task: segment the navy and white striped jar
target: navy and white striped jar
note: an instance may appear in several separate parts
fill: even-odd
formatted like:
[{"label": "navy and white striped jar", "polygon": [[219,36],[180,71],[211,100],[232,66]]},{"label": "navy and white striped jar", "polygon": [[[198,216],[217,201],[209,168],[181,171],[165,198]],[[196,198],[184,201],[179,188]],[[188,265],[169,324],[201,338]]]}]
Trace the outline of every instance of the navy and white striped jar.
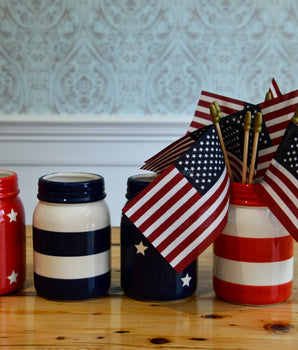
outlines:
[{"label": "navy and white striped jar", "polygon": [[38,196],[39,201],[35,209],[33,217],[34,280],[37,294],[47,299],[58,300],[79,300],[93,298],[101,296],[107,292],[110,286],[111,275],[110,268],[110,216],[108,207],[104,199],[106,195],[104,189],[104,179],[100,175],[85,173],[55,173],[40,177],[38,184]]},{"label": "navy and white striped jar", "polygon": [[[145,301],[169,301],[186,299],[190,297],[195,293],[197,285],[197,260],[193,261],[188,267],[178,274],[153,246],[131,221],[123,214],[121,221],[121,285],[126,295],[132,298]],[[142,174],[129,177],[127,181],[127,188],[126,199],[131,200],[156,178],[156,174]]]}]

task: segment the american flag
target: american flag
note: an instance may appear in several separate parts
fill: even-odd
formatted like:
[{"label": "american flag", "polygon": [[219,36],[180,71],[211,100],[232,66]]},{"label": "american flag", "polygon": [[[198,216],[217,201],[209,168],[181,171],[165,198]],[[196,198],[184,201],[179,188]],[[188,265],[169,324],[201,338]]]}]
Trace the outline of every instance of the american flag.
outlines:
[{"label": "american flag", "polygon": [[200,128],[212,123],[212,119],[210,115],[210,104],[217,101],[222,112],[224,116],[234,113],[243,109],[245,104],[245,102],[239,100],[224,96],[205,91],[202,91],[200,97],[194,116],[190,125],[187,132],[190,133]]},{"label": "american flag", "polygon": [[178,273],[182,271],[219,236],[226,224],[229,204],[229,190],[230,182],[217,133],[213,124],[186,152],[165,170],[137,196],[123,208],[123,212],[135,225]]},{"label": "american flag", "polygon": [[257,170],[255,176],[256,181],[261,181],[272,160],[277,148],[281,141],[288,124],[290,120],[298,106],[298,89],[291,92],[280,96],[271,100],[263,102],[259,105],[268,132],[273,146],[260,150],[259,152],[257,164]]},{"label": "american flag", "polygon": [[272,212],[292,236],[298,241],[298,163],[297,159],[298,149],[298,126],[291,121],[286,130],[284,136],[266,173],[263,182],[259,184],[254,184],[256,193],[268,206]]},{"label": "american flag", "polygon": [[[193,119],[189,127],[187,133],[192,132],[204,126],[212,123],[212,119],[210,115],[210,111],[209,107],[212,102],[217,101],[222,112],[224,116],[229,115],[241,110],[246,106],[246,102],[236,99],[205,91],[202,91],[199,100],[197,107],[195,111]],[[279,88],[274,78],[273,78],[270,85],[269,91],[273,98],[277,97],[281,95]]]},{"label": "american flag", "polygon": [[202,128],[191,133],[185,135],[168,146],[152,157],[145,161],[145,164],[141,168],[141,169],[153,171],[159,173],[163,171],[193,145],[210,127],[210,125]]}]

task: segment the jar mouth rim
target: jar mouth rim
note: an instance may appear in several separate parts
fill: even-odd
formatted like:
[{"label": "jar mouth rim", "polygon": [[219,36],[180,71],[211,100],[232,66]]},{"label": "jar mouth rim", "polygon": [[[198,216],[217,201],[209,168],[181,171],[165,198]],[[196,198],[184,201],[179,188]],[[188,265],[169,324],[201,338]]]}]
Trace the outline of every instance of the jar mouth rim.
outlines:
[{"label": "jar mouth rim", "polygon": [[72,204],[77,203],[84,203],[98,201],[103,199],[107,196],[104,190],[104,178],[100,175],[91,173],[79,172],[58,172],[49,174],[39,177],[38,186],[38,199],[42,201],[56,203]]},{"label": "jar mouth rim", "polygon": [[9,178],[7,177],[15,176],[15,172],[7,170],[0,170],[0,179]]},{"label": "jar mouth rim", "polygon": [[158,174],[154,173],[150,174],[140,174],[132,176],[131,175],[131,179],[138,181],[147,182],[151,182],[157,178]]},{"label": "jar mouth rim", "polygon": [[76,172],[60,172],[58,173],[54,173],[43,176],[42,179],[46,181],[58,183],[80,183],[94,181],[98,180],[102,178],[100,175],[90,173]]}]

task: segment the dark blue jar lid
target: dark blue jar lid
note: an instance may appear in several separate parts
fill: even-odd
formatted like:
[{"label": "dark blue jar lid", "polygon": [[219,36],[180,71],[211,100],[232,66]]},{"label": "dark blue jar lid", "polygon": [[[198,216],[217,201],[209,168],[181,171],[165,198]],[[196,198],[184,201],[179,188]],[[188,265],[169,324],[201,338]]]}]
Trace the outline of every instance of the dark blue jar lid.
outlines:
[{"label": "dark blue jar lid", "polygon": [[153,173],[151,174],[145,174],[135,175],[128,178],[127,183],[127,187],[126,198],[129,200],[133,199],[133,198],[151,183],[158,175],[158,174]]},{"label": "dark blue jar lid", "polygon": [[60,173],[53,173],[40,177],[38,183],[38,199],[42,201],[56,203],[84,203],[98,201],[104,199],[106,196],[104,185],[104,178],[97,174],[83,173],[62,172]]}]

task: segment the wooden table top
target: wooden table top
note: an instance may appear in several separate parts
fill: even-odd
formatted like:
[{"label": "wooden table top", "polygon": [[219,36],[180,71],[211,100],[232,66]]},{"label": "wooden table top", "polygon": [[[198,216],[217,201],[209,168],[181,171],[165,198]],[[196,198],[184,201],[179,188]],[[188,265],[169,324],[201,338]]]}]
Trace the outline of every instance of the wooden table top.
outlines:
[{"label": "wooden table top", "polygon": [[[23,289],[11,295],[0,297],[0,346],[6,349],[124,349],[231,349],[298,349],[298,282],[297,261],[292,296],[287,302],[272,306],[257,307],[236,305],[222,301],[216,298],[212,289],[212,248],[207,249],[199,258],[199,280],[196,295],[188,301],[156,303],[136,301],[124,296],[120,284],[120,257],[119,228],[112,228],[112,282],[108,296],[91,300],[71,302],[62,302],[50,301],[37,296],[33,283],[32,228],[27,227],[27,279]],[[298,254],[298,244],[295,242],[295,253]]]}]

